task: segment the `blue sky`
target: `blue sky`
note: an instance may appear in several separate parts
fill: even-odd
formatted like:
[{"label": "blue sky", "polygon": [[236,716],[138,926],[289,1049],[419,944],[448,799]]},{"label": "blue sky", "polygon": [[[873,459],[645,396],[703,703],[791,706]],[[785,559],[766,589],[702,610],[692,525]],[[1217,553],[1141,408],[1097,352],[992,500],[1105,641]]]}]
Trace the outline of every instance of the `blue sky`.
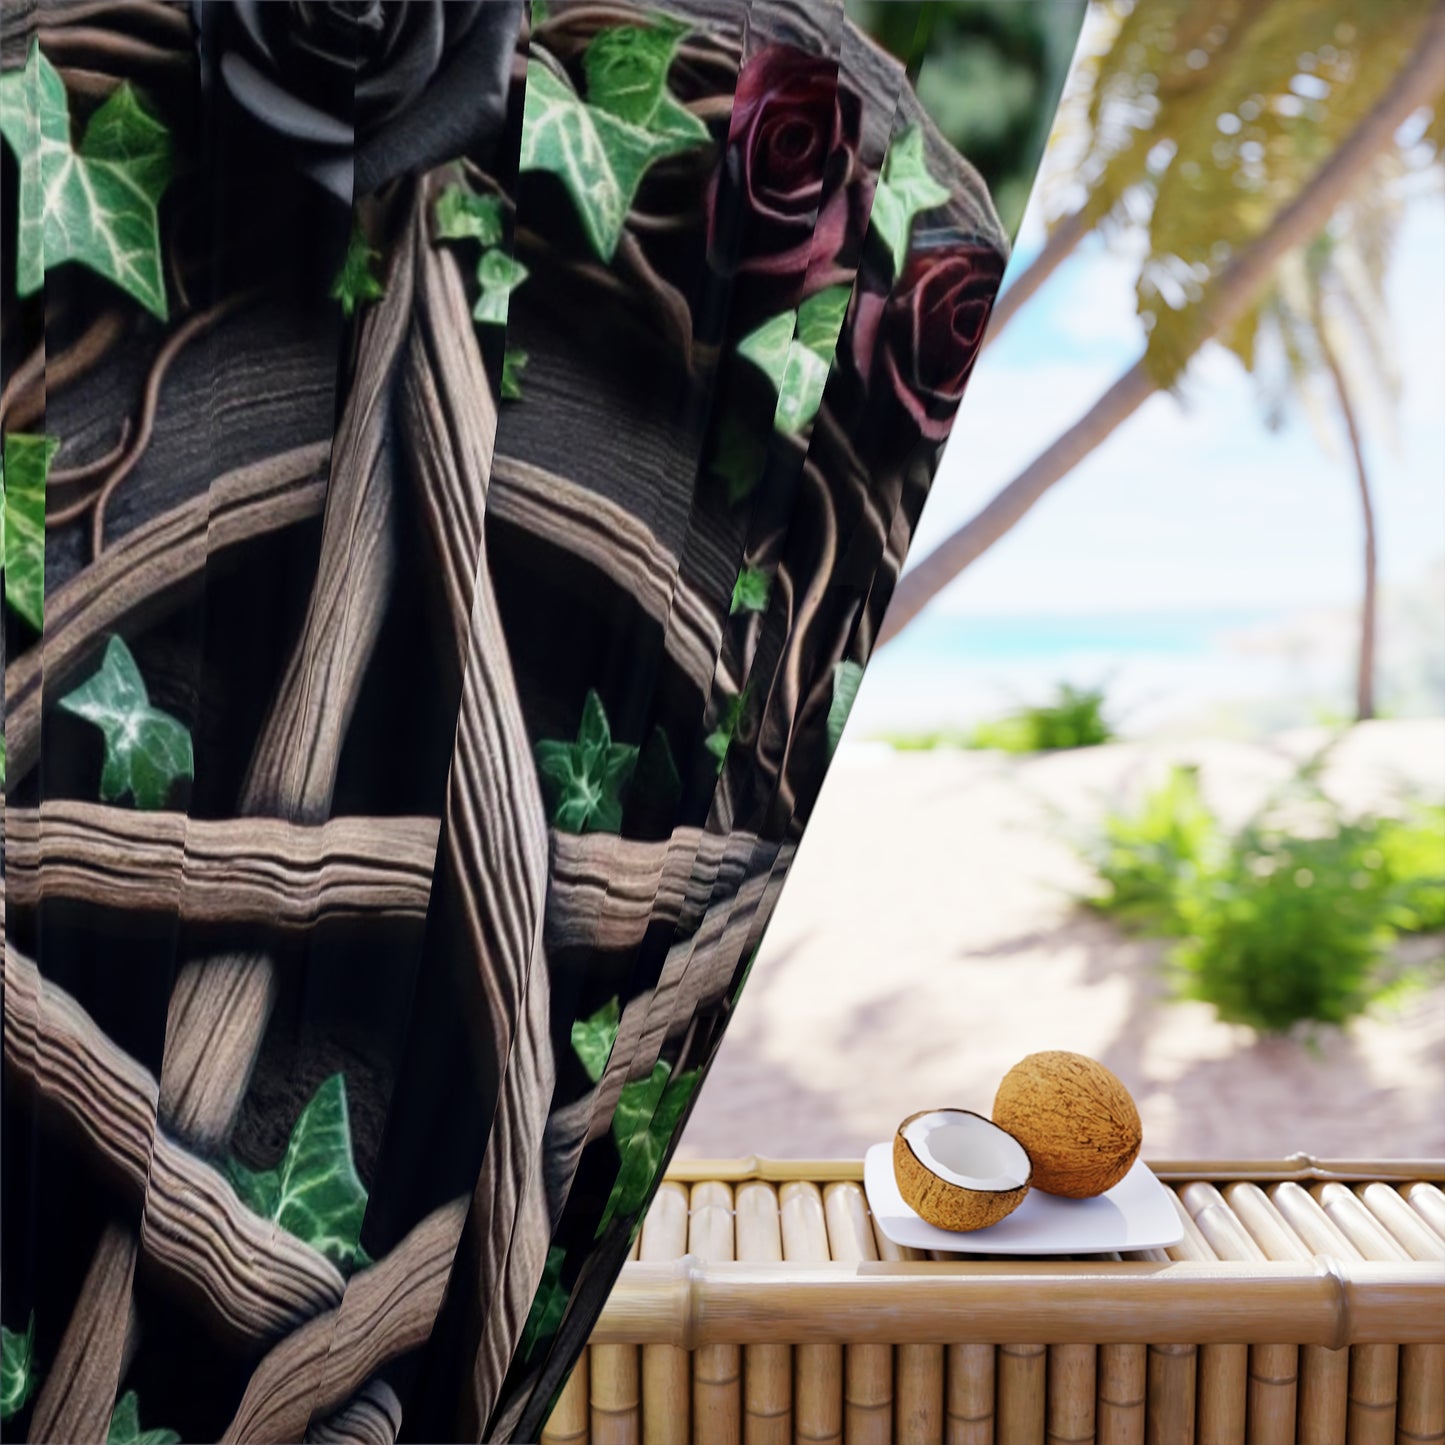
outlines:
[{"label": "blue sky", "polygon": [[[1359,518],[1352,471],[1342,440],[1329,450],[1304,413],[1294,409],[1281,432],[1266,428],[1255,381],[1221,348],[1211,345],[1194,361],[1178,396],[1157,395],[1044,499],[1030,515],[937,599],[934,610],[971,615],[1282,609],[1351,603],[1358,588]],[[983,357],[971,383],[911,552],[915,562],[1078,417],[1142,351],[1129,263],[1094,236],[1062,267]],[[1381,425],[1371,428],[1369,447],[1380,516],[1382,574],[1386,582],[1409,583],[1445,557],[1445,209],[1437,176],[1409,200],[1388,280],[1390,326],[1403,383],[1393,445]],[[1037,210],[1030,210],[1010,270],[1026,266],[1043,235]]]}]

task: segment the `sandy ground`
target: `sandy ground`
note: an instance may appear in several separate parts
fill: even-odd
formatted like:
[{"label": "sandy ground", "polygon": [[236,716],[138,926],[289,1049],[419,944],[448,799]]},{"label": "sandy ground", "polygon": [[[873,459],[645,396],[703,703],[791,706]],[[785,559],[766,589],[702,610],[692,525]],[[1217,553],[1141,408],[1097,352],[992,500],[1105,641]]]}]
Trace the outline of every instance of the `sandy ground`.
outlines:
[{"label": "sandy ground", "polygon": [[[1272,1158],[1300,1150],[1335,1158],[1445,1156],[1445,983],[1418,993],[1389,1016],[1366,1017],[1312,1049],[1293,1039],[1265,1039],[1218,1021],[1209,1006],[1166,999],[1157,943],[1129,939],[1071,902],[1089,880],[1069,842],[1108,804],[1162,774],[1171,761],[1198,762],[1206,795],[1229,819],[1241,819],[1319,745],[1324,735],[1298,732],[1263,745],[1229,742],[1130,744],[1025,759],[966,752],[896,754],[879,744],[844,744],[823,794],[742,1002],[681,1145],[683,1156],[855,1157],[915,1109],[945,1105],[988,1111],[999,1076],[1027,1052],[1050,1048],[1074,1049],[1102,1060],[1122,1078],[1140,1104],[1148,1158]],[[1445,721],[1373,723],[1354,730],[1335,752],[1327,784],[1349,806],[1377,806],[1406,786],[1433,798],[1445,794]]]}]

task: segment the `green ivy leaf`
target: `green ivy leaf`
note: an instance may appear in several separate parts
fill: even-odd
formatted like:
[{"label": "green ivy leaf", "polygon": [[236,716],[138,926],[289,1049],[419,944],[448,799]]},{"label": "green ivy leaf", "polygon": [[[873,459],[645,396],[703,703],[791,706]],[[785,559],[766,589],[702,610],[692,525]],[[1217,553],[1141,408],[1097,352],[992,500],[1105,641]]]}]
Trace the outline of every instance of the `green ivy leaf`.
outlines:
[{"label": "green ivy leaf", "polygon": [[537,59],[528,63],[519,170],[552,172],[561,180],[577,209],[587,240],[602,261],[611,262],[627,216],[645,171],[656,161],[690,147],[694,142],[682,136],[655,133],[619,119],[607,111],[582,101],[568,84]]},{"label": "green ivy leaf", "polygon": [[[799,432],[815,417],[821,403],[830,367],[832,348],[824,355],[794,335],[800,319],[797,311],[787,311],[766,321],[738,343],[738,352],[764,372],[779,395],[773,423],[777,430],[790,434]],[[810,318],[810,333],[816,341],[826,320],[826,310]]]},{"label": "green ivy leaf", "polygon": [[620,832],[622,818],[622,795],[633,777],[639,750],[635,745],[613,744],[602,701],[595,691],[588,690],[576,743],[545,739],[534,747],[539,776],[552,805],[552,825],[567,832]]},{"label": "green ivy leaf", "polygon": [[659,1060],[648,1079],[630,1081],[623,1086],[613,1118],[612,1131],[621,1155],[621,1165],[596,1234],[600,1238],[614,1217],[634,1214],[644,1206],[676,1128],[697,1084],[700,1072],[692,1070],[671,1078],[671,1066]]},{"label": "green ivy leaf", "polygon": [[453,183],[442,192],[435,203],[434,212],[437,239],[445,240],[475,239],[484,247],[496,246],[502,241],[504,233],[501,199],[493,195],[476,193],[460,183]]},{"label": "green ivy leaf", "polygon": [[372,264],[380,258],[380,252],[370,246],[359,219],[355,217],[343,264],[330,290],[329,296],[340,301],[344,315],[350,319],[361,302],[380,299],[385,293],[384,284],[372,271]]},{"label": "green ivy leaf", "polygon": [[565,1249],[560,1246],[550,1246],[544,1270],[525,1325],[520,1343],[523,1362],[529,1361],[539,1343],[554,1336],[562,1323],[571,1292],[561,1283],[561,1273],[565,1259]]},{"label": "green ivy leaf", "polygon": [[788,359],[796,328],[797,313],[790,310],[771,318],[739,341],[737,348],[739,354],[761,369],[772,384],[775,391],[781,389]]},{"label": "green ivy leaf", "polygon": [[488,324],[506,325],[510,295],[529,275],[528,269],[499,248],[485,251],[479,260],[477,274],[481,292],[472,314],[475,320]]},{"label": "green ivy leaf", "polygon": [[46,271],[68,261],[79,261],[121,288],[162,321],[168,316],[156,209],[172,175],[172,144],[168,129],[143,108],[130,84],[122,83],[93,114],[78,150],[72,144],[68,100],[62,79],[33,42],[24,69],[0,77],[0,131],[20,162],[16,288],[23,297],[39,292]]},{"label": "green ivy leaf", "polygon": [[507,348],[504,354],[500,387],[500,395],[502,400],[521,400],[523,396],[521,385],[521,374],[528,364],[529,358],[528,353],[518,348]]},{"label": "green ivy leaf", "polygon": [[741,612],[762,612],[766,607],[770,591],[771,580],[764,570],[745,566],[738,574],[733,591],[729,615],[735,615]]},{"label": "green ivy leaf", "polygon": [[658,135],[675,137],[691,144],[709,139],[707,126],[678,103],[667,90],[667,76],[680,42],[691,27],[659,16],[646,27],[619,25],[601,30],[589,44],[584,55],[588,103],[628,123]]},{"label": "green ivy leaf", "polygon": [[796,339],[830,365],[841,333],[853,288],[843,283],[820,291],[806,299],[800,306],[797,314]]},{"label": "green ivy leaf", "polygon": [[826,732],[830,757],[836,750],[855,700],[863,674],[863,667],[856,662],[844,660],[835,664],[833,670],[833,690],[826,722]]},{"label": "green ivy leaf", "polygon": [[746,686],[742,692],[729,698],[717,729],[705,738],[704,745],[717,761],[717,773],[721,774],[729,748],[741,722],[750,688]]},{"label": "green ivy leaf", "polygon": [[933,177],[927,168],[921,127],[914,124],[893,141],[885,158],[871,213],[871,224],[892,253],[896,275],[902,271],[906,261],[913,222],[918,214],[946,203],[951,193]]},{"label": "green ivy leaf", "polygon": [[3,563],[6,602],[38,632],[43,628],[46,487],[50,465],[60,444],[57,439],[38,435],[14,434],[5,436],[0,461],[0,535],[3,539]]},{"label": "green ivy leaf", "polygon": [[32,1310],[25,1333],[19,1333],[0,1326],[0,1421],[9,1420],[22,1410],[34,1392],[39,1380],[34,1367],[33,1351],[35,1328],[35,1317]]},{"label": "green ivy leaf", "polygon": [[709,466],[711,474],[724,484],[729,506],[736,506],[750,496],[757,486],[763,471],[766,455],[764,444],[754,432],[731,418],[724,422],[719,444]]},{"label": "green ivy leaf", "polygon": [[355,1169],[344,1075],[338,1072],[325,1080],[297,1119],[283,1159],[271,1170],[253,1171],[235,1159],[227,1160],[226,1171],[240,1199],[249,1209],[311,1246],[344,1271],[359,1267],[366,1259],[358,1244],[368,1193]]},{"label": "green ivy leaf", "polygon": [[113,1411],[107,1436],[107,1445],[180,1445],[182,1437],[172,1429],[154,1428],[143,1431],[140,1427],[138,1397],[134,1390],[129,1390],[121,1397]]},{"label": "green ivy leaf", "polygon": [[620,1024],[619,998],[615,996],[589,1018],[575,1021],[571,1030],[571,1043],[590,1080],[595,1084],[601,1080],[618,1033]]},{"label": "green ivy leaf", "polygon": [[129,793],[137,809],[163,809],[175,781],[194,777],[193,747],[189,731],[172,716],[151,706],[144,682],[127,644],[117,635],[110,638],[100,670],[81,686],[60,699],[59,707],[96,725],[104,735],[105,755],[100,787],[101,800],[113,803]]},{"label": "green ivy leaf", "polygon": [[802,343],[795,340],[790,346],[779,394],[774,423],[776,429],[788,434],[795,434],[807,426],[817,414],[822,401],[830,369],[830,362]]}]

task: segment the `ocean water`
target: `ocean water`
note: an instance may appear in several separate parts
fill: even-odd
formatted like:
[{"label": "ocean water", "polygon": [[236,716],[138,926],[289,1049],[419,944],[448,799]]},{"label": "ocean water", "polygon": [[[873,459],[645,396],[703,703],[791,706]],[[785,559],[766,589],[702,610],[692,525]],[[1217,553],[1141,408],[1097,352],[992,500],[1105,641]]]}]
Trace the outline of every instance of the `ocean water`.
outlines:
[{"label": "ocean water", "polygon": [[1161,611],[1126,614],[1004,615],[925,614],[876,654],[860,690],[849,731],[850,738],[961,726],[1051,697],[1061,683],[1106,689],[1110,721],[1120,730],[1134,735],[1192,725],[1215,726],[1225,717],[1246,728],[1280,726],[1313,720],[1347,705],[1353,640],[1349,609],[1321,609],[1315,612],[1249,610]]}]

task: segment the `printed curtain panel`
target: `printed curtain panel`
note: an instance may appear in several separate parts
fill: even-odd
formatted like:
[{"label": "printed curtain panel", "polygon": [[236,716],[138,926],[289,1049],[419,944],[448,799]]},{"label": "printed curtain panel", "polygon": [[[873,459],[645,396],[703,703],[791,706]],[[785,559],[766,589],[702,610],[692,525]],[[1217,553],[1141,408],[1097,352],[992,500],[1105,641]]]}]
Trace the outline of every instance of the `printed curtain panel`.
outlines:
[{"label": "printed curtain panel", "polygon": [[834,0],[335,3],[3,0],[3,277],[5,874],[2,1432],[29,1441],[533,1441],[620,1268],[735,1006],[836,745],[982,338],[1008,245],[980,175],[945,141],[915,97],[934,5],[860,6],[891,38],[885,49]]}]

